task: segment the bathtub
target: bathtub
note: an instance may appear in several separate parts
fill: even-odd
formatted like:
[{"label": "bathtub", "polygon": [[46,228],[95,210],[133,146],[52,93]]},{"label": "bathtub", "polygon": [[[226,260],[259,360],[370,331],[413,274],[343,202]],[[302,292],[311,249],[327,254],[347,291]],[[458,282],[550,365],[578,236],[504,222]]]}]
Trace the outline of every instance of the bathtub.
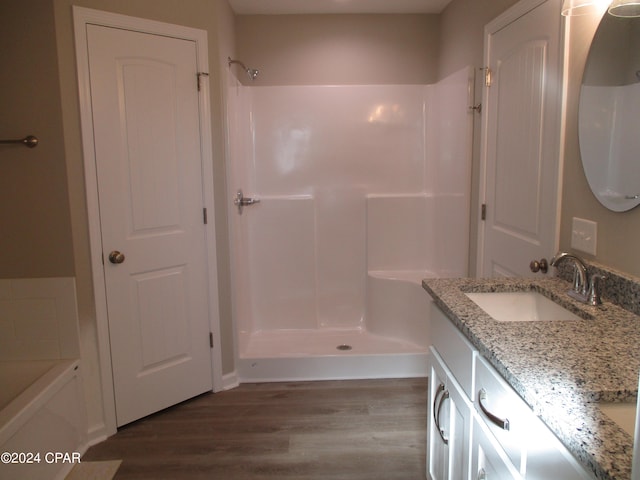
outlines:
[{"label": "bathtub", "polygon": [[238,372],[241,382],[297,381],[304,380],[345,380],[350,379],[427,377],[428,348],[430,341],[428,333],[430,298],[421,287],[422,278],[433,277],[433,273],[422,271],[375,271],[367,274],[367,303],[365,321],[357,328],[280,329],[249,332],[240,332],[240,354],[238,360]]},{"label": "bathtub", "polygon": [[15,461],[30,461],[33,463],[0,463],[0,479],[63,479],[73,467],[86,447],[87,439],[86,415],[82,392],[78,360],[38,360],[34,361],[22,361],[0,362],[0,434],[0,451],[15,455]]}]

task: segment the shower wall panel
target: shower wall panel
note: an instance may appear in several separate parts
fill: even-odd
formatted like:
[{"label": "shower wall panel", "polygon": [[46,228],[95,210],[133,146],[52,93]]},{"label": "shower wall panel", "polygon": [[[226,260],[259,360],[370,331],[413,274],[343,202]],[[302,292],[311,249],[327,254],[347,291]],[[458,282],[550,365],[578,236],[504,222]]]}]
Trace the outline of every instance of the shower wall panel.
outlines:
[{"label": "shower wall panel", "polygon": [[474,78],[474,69],[469,67],[461,70],[432,85],[429,91],[429,109],[427,109],[426,136],[426,190],[434,196],[433,223],[436,227],[436,233],[433,237],[434,245],[434,253],[431,257],[431,268],[441,277],[462,277],[468,274],[470,222],[471,166],[474,111],[468,107],[475,104],[473,92]]},{"label": "shower wall panel", "polygon": [[[234,75],[229,71],[227,77],[228,90],[226,110],[227,130],[227,147],[231,161],[226,163],[228,183],[227,191],[230,196],[234,197],[238,187],[253,192],[253,177],[251,173],[253,142],[253,133],[251,129],[251,90],[243,87]],[[249,238],[246,217],[238,215],[238,210],[229,201],[230,209],[228,213],[230,221],[230,251],[232,259],[232,292],[233,317],[237,319],[234,332],[240,344],[241,351],[244,347],[242,335],[237,334],[254,330],[251,300],[252,299],[251,280],[247,258],[249,250]]]},{"label": "shower wall panel", "polygon": [[317,193],[316,224],[318,237],[316,255],[318,274],[317,278],[318,296],[317,314],[319,326],[324,327],[352,328],[362,326],[364,319],[364,309],[365,283],[362,271],[366,259],[364,245],[366,244],[364,211],[365,207],[364,194],[356,187],[321,188]]},{"label": "shower wall panel", "polygon": [[244,88],[251,101],[237,100],[238,105],[250,105],[249,110],[237,118],[250,118],[250,148],[242,147],[238,165],[233,166],[238,185],[231,188],[243,188],[246,195],[260,198],[260,203],[244,209],[243,214],[233,219],[247,234],[244,275],[248,278],[249,293],[244,304],[251,304],[250,320],[237,318],[243,331],[276,329],[357,328],[364,326],[367,255],[366,196],[372,194],[403,195],[423,192],[425,183],[425,106],[426,86],[289,86]]},{"label": "shower wall panel", "polygon": [[381,196],[371,195],[367,199],[367,271],[426,271],[432,267],[431,257],[434,250],[434,214],[433,209],[434,199],[423,193],[410,195],[385,195]]},{"label": "shower wall panel", "polygon": [[317,288],[315,208],[314,199],[310,196],[286,197],[264,196],[256,209],[246,212],[247,219],[252,218],[248,225],[248,262],[251,268],[252,309],[254,313],[254,330],[275,329],[316,328],[316,292]]},{"label": "shower wall panel", "polygon": [[254,134],[256,188],[263,195],[300,194],[326,190],[331,194],[336,188],[357,189],[364,193],[401,193],[422,191],[424,175],[424,95],[428,86],[294,86],[290,87],[252,87],[252,122]]}]

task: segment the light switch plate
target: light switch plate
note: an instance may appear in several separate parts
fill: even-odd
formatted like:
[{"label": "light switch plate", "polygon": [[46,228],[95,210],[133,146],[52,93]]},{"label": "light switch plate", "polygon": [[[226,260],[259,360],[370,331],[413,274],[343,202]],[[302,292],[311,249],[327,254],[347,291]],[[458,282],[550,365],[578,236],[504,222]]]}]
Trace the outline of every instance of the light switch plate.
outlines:
[{"label": "light switch plate", "polygon": [[574,217],[572,223],[571,247],[582,252],[587,253],[592,255],[596,255],[597,235],[597,223],[592,221]]}]

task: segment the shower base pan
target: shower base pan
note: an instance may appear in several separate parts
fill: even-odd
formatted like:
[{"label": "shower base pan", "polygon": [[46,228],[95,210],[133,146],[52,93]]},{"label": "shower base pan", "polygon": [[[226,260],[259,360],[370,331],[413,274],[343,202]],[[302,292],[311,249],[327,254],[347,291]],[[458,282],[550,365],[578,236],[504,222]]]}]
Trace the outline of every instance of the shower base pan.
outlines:
[{"label": "shower base pan", "polygon": [[265,331],[241,334],[241,344],[244,348],[238,360],[238,373],[240,383],[315,380],[324,380],[427,377],[428,348],[408,342],[376,335],[360,329],[353,330],[297,330]]}]

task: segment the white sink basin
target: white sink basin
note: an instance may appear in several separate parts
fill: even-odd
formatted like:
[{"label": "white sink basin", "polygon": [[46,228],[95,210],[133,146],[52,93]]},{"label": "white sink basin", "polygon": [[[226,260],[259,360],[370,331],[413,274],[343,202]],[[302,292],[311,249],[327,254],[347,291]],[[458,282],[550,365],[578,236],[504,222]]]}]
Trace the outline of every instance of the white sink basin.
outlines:
[{"label": "white sink basin", "polygon": [[581,318],[539,293],[530,291],[521,292],[499,292],[477,293],[465,293],[469,298],[494,319],[500,322],[533,321],[576,320],[581,320]]},{"label": "white sink basin", "polygon": [[617,424],[632,437],[634,437],[636,414],[636,403],[621,403],[600,403],[599,406],[603,413]]}]

